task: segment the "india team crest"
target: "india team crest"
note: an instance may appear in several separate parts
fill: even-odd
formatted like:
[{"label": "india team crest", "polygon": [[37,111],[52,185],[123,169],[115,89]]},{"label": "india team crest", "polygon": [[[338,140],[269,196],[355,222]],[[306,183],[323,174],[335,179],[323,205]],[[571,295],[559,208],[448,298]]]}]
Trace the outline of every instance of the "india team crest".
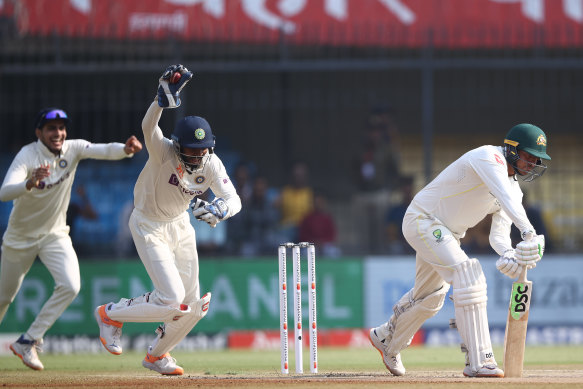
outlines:
[{"label": "india team crest", "polygon": [[197,128],[194,133],[196,139],[201,140],[203,140],[204,139],[206,134],[203,128]]},{"label": "india team crest", "polygon": [[59,160],[58,163],[59,167],[63,168],[63,169],[67,167],[68,165],[68,164],[67,160],[63,159]]},{"label": "india team crest", "polygon": [[536,144],[539,145],[545,146],[547,145],[547,141],[544,135],[540,134],[542,135],[539,135],[536,141]]}]

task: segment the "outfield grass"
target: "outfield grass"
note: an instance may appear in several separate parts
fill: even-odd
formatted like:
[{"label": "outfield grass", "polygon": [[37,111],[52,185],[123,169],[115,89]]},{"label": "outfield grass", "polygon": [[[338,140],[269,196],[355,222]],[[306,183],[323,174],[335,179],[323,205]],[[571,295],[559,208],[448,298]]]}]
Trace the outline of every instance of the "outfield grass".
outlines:
[{"label": "outfield grass", "polygon": [[[0,385],[5,386],[23,385],[40,386],[50,386],[50,382],[55,382],[55,388],[62,384],[55,380],[69,377],[69,382],[74,383],[83,376],[90,377],[96,376],[107,377],[118,376],[139,378],[159,376],[142,367],[143,353],[128,352],[120,356],[111,355],[105,352],[97,354],[49,355],[40,354],[46,369],[42,372],[37,372],[25,367],[16,356],[0,356]],[[185,376],[213,377],[218,376],[237,378],[272,378],[283,377],[280,373],[280,361],[279,350],[263,351],[231,350],[227,351],[175,352],[171,353],[185,369]],[[387,387],[393,377],[388,375],[378,353],[371,348],[359,348],[353,349],[328,347],[319,349],[319,376],[335,377],[343,374],[356,377],[368,376],[388,381],[380,386],[364,381],[365,387]],[[456,347],[411,347],[402,353],[404,363],[410,374],[430,376],[433,371],[440,374],[447,370],[450,377],[463,380],[461,373],[464,362],[463,354]],[[569,372],[561,375],[560,371],[580,371],[583,377],[583,347],[563,346],[561,347],[527,347],[525,358],[525,372],[557,370],[559,376],[568,376]],[[469,382],[466,378],[465,384],[461,383],[443,387],[444,383],[437,382],[430,387],[448,388],[453,387],[460,388],[474,387],[475,381]],[[528,387],[583,387],[583,378],[579,382],[572,386],[561,384],[548,386],[548,378],[543,386],[529,384]],[[290,353],[290,377],[296,377],[293,353]],[[306,377],[310,375],[308,366],[309,354],[304,352],[304,366]],[[502,349],[494,348],[500,364],[502,363]],[[87,386],[113,386],[101,382]],[[316,387],[322,385],[306,386],[305,380],[301,387]],[[407,388],[415,388],[418,382],[409,382],[416,385]],[[338,387],[348,387],[340,383]]]},{"label": "outfield grass", "polygon": [[[228,350],[224,351],[176,352],[171,353],[189,374],[210,374],[214,375],[239,374],[279,373],[280,359],[279,350],[269,351]],[[60,370],[108,372],[133,371],[139,372],[145,370],[141,367],[142,353],[129,352],[117,357],[104,351],[98,354],[72,354],[68,355],[50,354],[39,354],[47,370]],[[353,348],[355,349],[322,347],[319,351],[319,372],[346,371],[350,372],[369,371],[385,372],[378,351],[366,348]],[[463,369],[464,359],[463,354],[456,347],[412,347],[403,351],[402,358],[407,370],[416,370]],[[566,346],[556,347],[538,346],[540,347],[527,347],[525,354],[525,369],[555,366],[562,366],[583,369],[583,347]],[[19,358],[12,356],[0,356],[0,372],[19,371],[28,371]],[[295,370],[294,353],[290,352],[290,373]],[[502,348],[495,348],[495,353],[500,364],[502,363]],[[303,356],[305,369],[308,371],[309,356],[306,349]]]}]

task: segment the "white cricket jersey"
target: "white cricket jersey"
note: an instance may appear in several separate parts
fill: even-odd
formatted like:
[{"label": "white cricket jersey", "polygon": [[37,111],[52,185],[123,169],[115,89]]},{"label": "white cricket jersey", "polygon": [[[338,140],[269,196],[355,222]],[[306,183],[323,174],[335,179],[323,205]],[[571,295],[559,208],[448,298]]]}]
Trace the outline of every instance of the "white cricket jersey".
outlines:
[{"label": "white cricket jersey", "polygon": [[[134,155],[127,155],[124,151],[125,145],[120,143],[100,144],[94,144],[82,139],[65,140],[61,152],[58,156],[54,154],[39,140],[23,147],[15,157],[4,179],[0,192],[0,201],[13,201],[13,208],[10,215],[7,229],[3,238],[3,244],[13,248],[27,248],[37,243],[41,237],[54,233],[68,234],[69,228],[66,224],[66,214],[69,203],[74,176],[79,162],[86,158],[98,159],[117,160]],[[40,188],[33,187],[29,192],[26,188],[26,181],[32,177],[32,171],[42,165],[49,165],[50,175],[41,181]]]},{"label": "white cricket jersey", "polygon": [[202,195],[209,187],[217,197],[221,197],[227,202],[228,212],[225,219],[234,215],[241,210],[241,201],[232,183],[220,158],[215,154],[210,154],[206,160],[206,164],[192,173],[188,173],[184,168],[175,151],[171,140],[164,137],[158,123],[163,110],[155,100],[149,108],[142,122],[145,143],[149,154],[149,159],[141,172],[134,188],[134,204],[136,209],[147,218],[158,221],[170,221],[184,214],[194,197]]},{"label": "white cricket jersey", "polygon": [[522,191],[517,181],[512,176],[508,177],[507,163],[501,147],[493,146],[482,146],[466,153],[446,168],[414,197],[409,209],[420,211],[437,218],[459,238],[463,237],[468,229],[474,226],[492,212],[493,218],[490,236],[490,243],[497,253],[502,255],[505,250],[511,249],[510,230],[512,221],[521,232],[534,230],[528,219],[522,203]]}]

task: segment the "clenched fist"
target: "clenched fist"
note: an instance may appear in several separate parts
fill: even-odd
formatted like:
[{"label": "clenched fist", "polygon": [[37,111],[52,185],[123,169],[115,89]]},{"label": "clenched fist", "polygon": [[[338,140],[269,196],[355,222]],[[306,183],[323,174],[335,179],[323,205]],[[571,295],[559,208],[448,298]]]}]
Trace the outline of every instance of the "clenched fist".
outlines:
[{"label": "clenched fist", "polygon": [[133,135],[125,142],[124,152],[129,155],[130,154],[134,154],[142,150],[142,145],[140,141],[134,136]]}]

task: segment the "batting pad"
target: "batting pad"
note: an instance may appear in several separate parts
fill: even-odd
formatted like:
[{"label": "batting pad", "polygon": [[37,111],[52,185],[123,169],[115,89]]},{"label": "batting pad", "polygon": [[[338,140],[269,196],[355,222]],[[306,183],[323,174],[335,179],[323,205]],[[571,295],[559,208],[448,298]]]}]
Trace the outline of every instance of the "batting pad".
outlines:
[{"label": "batting pad", "polygon": [[424,322],[435,315],[442,307],[449,287],[447,284],[422,299],[412,300],[413,290],[411,290],[402,297],[393,308],[394,313],[391,317],[388,323],[382,326],[381,334],[388,333],[387,339],[389,346],[386,352],[390,355],[394,355],[399,354],[401,350],[407,347],[411,342],[414,335]]},{"label": "batting pad", "polygon": [[182,304],[177,308],[171,306],[159,304],[154,301],[150,297],[151,293],[147,293],[139,297],[131,299],[122,298],[118,303],[114,304],[107,310],[107,314],[110,319],[121,322],[163,322],[176,321],[191,312],[191,308],[188,305]]},{"label": "batting pad", "polygon": [[486,280],[479,262],[474,257],[469,260],[455,266],[453,278],[453,297],[457,328],[466,347],[471,371],[476,372],[483,366],[487,364],[496,364],[491,344],[488,323],[486,306],[487,302],[487,287]]},{"label": "batting pad", "polygon": [[210,305],[211,293],[208,292],[192,306],[195,307],[187,314],[182,317],[181,320],[168,322],[163,325],[161,330],[156,332],[159,334],[150,347],[148,352],[153,356],[160,356],[172,350],[184,338],[207,313]]}]

